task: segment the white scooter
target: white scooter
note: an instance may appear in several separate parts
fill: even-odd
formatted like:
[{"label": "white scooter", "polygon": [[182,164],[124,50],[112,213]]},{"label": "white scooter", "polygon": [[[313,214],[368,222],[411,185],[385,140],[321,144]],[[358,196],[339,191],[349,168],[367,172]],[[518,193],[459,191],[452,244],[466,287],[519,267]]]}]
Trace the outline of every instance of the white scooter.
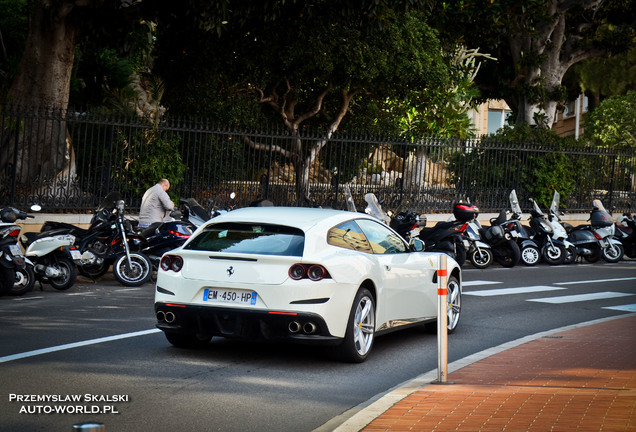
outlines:
[{"label": "white scooter", "polygon": [[74,235],[64,233],[59,230],[54,230],[37,233],[33,232],[23,234],[20,238],[20,242],[25,250],[25,257],[29,259],[33,264],[33,269],[38,280],[49,284],[54,288],[58,290],[65,290],[70,288],[75,282],[77,275],[76,262],[79,263],[81,259],[81,254],[78,249],[74,246],[75,240]]},{"label": "white scooter", "polygon": [[555,189],[549,210],[548,221],[553,230],[552,238],[555,240],[560,240],[564,245],[566,249],[566,256],[563,264],[570,264],[575,262],[578,255],[576,247],[572,242],[568,241],[568,235],[565,227],[561,224],[561,220],[558,212],[560,200],[560,195]]}]

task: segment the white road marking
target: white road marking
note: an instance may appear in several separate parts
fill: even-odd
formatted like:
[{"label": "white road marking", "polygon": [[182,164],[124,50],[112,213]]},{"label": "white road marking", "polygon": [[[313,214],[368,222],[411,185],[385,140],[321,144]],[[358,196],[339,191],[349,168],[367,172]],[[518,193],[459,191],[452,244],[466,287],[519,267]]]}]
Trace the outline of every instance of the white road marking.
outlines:
[{"label": "white road marking", "polygon": [[41,349],[0,357],[0,363],[41,355],[64,350],[90,345],[133,337],[142,336],[162,331],[158,329],[150,329],[141,331],[116,335],[83,341],[61,345]]},{"label": "white road marking", "polygon": [[477,280],[475,281],[463,281],[462,286],[466,286],[483,285],[499,284],[503,282],[493,281],[483,281]]},{"label": "white road marking", "polygon": [[555,304],[559,304],[577,302],[621,297],[635,295],[630,293],[610,292],[599,292],[595,293],[575,295],[557,297],[547,298],[532,299],[528,299],[528,301]]},{"label": "white road marking", "polygon": [[629,312],[636,312],[636,304],[632,304],[630,305],[624,305],[609,307],[605,307],[602,309],[615,310]]},{"label": "white road marking", "polygon": [[582,284],[593,283],[610,282],[621,281],[632,280],[636,280],[636,277],[630,277],[626,278],[613,278],[609,279],[591,280],[575,281],[563,282],[553,283],[556,285],[563,285]]},{"label": "white road marking", "polygon": [[527,286],[529,287],[506,288],[500,289],[496,289],[477,291],[463,291],[463,295],[486,296],[490,296],[507,295],[528,293],[550,291],[559,290],[563,290],[567,288],[554,287],[552,286]]}]

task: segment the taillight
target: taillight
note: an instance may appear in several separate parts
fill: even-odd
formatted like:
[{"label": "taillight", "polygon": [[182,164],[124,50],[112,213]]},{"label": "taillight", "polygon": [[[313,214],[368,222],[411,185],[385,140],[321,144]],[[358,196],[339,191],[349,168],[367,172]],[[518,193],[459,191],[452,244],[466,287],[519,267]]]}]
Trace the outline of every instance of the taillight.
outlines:
[{"label": "taillight", "polygon": [[325,278],[330,278],[328,271],[322,265],[312,264],[302,264],[298,263],[291,266],[288,273],[291,279],[298,280],[308,278],[313,281],[317,281],[321,280]]},{"label": "taillight", "polygon": [[163,271],[170,271],[179,272],[182,268],[184,263],[183,258],[177,255],[166,255],[161,259],[160,266]]},{"label": "taillight", "polygon": [[19,237],[20,233],[21,233],[21,229],[17,228],[19,229],[15,229],[10,232],[9,232],[8,236],[11,237],[15,238]]},{"label": "taillight", "polygon": [[456,228],[454,227],[450,229],[453,231],[464,232],[468,228],[468,224],[466,223],[465,223],[460,227]]},{"label": "taillight", "polygon": [[180,238],[184,239],[188,239],[190,236],[190,234],[185,234],[178,232],[174,230],[169,230],[169,233]]},{"label": "taillight", "polygon": [[604,237],[602,237],[597,233],[593,231],[592,232],[596,239],[600,240]]}]

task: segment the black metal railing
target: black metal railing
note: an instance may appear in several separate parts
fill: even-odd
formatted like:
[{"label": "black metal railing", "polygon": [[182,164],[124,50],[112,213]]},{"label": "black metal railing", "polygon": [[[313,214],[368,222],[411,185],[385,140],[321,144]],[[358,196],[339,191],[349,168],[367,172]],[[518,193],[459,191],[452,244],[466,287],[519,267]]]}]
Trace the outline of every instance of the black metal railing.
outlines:
[{"label": "black metal railing", "polygon": [[[453,201],[469,199],[487,213],[509,207],[508,194],[515,188],[523,207],[527,207],[529,198],[534,198],[545,204],[555,188],[561,193],[563,210],[588,212],[593,199],[601,199],[606,207],[626,212],[636,200],[636,157],[630,153],[576,144],[570,145],[503,141],[492,137],[470,140],[456,140],[427,137],[413,143],[399,138],[340,131],[331,137],[320,131],[303,132],[300,137],[277,129],[247,130],[223,128],[201,121],[185,119],[164,119],[159,121],[91,112],[61,111],[0,107],[0,204],[22,207],[38,202],[46,212],[84,212],[94,210],[104,196],[114,190],[120,191],[130,209],[138,209],[143,191],[163,176],[168,176],[173,185],[170,192],[179,197],[193,197],[205,205],[242,207],[260,199],[268,199],[279,205],[319,205],[345,209],[344,186],[348,185],[359,210],[365,207],[364,194],[372,192],[390,208],[406,207],[425,213],[448,212]],[[228,198],[233,191],[237,198]]]}]

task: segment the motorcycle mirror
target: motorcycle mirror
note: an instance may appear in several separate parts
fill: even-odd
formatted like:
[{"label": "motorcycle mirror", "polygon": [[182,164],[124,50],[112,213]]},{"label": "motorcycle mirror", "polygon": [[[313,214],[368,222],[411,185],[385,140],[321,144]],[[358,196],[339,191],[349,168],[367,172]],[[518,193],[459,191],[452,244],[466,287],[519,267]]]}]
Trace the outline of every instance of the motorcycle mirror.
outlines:
[{"label": "motorcycle mirror", "polygon": [[416,252],[420,252],[424,250],[425,248],[425,242],[420,239],[416,238],[412,238],[409,242],[409,249],[412,251]]},{"label": "motorcycle mirror", "polygon": [[182,213],[181,211],[177,209],[178,210],[174,210],[170,213],[170,217],[176,219],[180,219],[182,217]]},{"label": "motorcycle mirror", "polygon": [[33,204],[30,208],[30,210],[34,212],[38,212],[41,211],[41,206],[37,204]]}]

